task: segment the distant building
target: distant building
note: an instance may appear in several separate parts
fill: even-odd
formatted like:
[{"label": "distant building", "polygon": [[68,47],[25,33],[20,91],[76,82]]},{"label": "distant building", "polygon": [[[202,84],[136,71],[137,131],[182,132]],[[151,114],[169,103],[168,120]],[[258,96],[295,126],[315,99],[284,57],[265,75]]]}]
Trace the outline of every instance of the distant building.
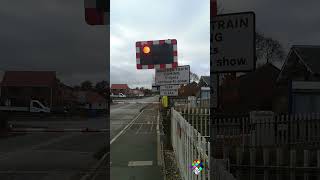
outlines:
[{"label": "distant building", "polygon": [[200,106],[203,107],[209,107],[210,105],[210,76],[201,76],[199,81],[198,85],[200,88],[200,93],[198,98],[200,99]]},{"label": "distant building", "polygon": [[1,103],[4,104],[8,99],[11,103],[11,105],[23,106],[28,105],[31,99],[36,99],[40,101],[50,107],[54,106],[54,105],[58,104],[58,82],[56,77],[56,73],[52,71],[6,71],[4,74],[1,87],[2,87],[1,94]]},{"label": "distant building", "polygon": [[153,83],[151,91],[154,93],[159,93],[160,91],[160,86],[157,86],[154,84]]},{"label": "distant building", "polygon": [[201,76],[198,84],[200,87],[210,87],[210,76]]},{"label": "distant building", "polygon": [[185,85],[181,85],[178,91],[179,97],[186,97],[186,98],[190,96],[198,97],[200,93],[200,88],[196,82],[192,82],[192,83]]},{"label": "distant building", "polygon": [[110,89],[112,94],[117,94],[121,93],[127,95],[130,93],[130,89],[128,85],[126,84],[112,84]]},{"label": "distant building", "polygon": [[295,45],[292,46],[279,75],[277,79],[278,86],[282,89],[281,93],[281,97],[275,105],[277,105],[277,108],[282,112],[300,113],[315,112],[320,112],[320,90],[319,86],[320,80],[320,46],[302,45]]},{"label": "distant building", "polygon": [[256,71],[247,73],[235,79],[233,76],[227,76],[222,84],[220,92],[220,100],[221,107],[220,107],[223,112],[249,112],[255,110],[265,110],[263,111],[273,110],[273,106],[276,95],[278,92],[278,88],[276,84],[276,80],[280,72],[280,70],[272,64],[268,63],[256,69]]},{"label": "distant building", "polygon": [[75,105],[76,104],[76,100],[77,98],[74,93],[74,88],[66,85],[60,82],[58,87],[58,96],[56,97],[59,105],[63,106],[67,106],[70,107]]},{"label": "distant building", "polygon": [[107,102],[106,98],[99,94],[99,93],[91,91],[79,91],[75,93],[77,97],[77,101],[80,108],[90,110],[106,110],[107,106]]},{"label": "distant building", "polygon": [[134,96],[139,96],[144,95],[144,92],[142,90],[138,89],[131,89],[130,92],[131,95]]}]

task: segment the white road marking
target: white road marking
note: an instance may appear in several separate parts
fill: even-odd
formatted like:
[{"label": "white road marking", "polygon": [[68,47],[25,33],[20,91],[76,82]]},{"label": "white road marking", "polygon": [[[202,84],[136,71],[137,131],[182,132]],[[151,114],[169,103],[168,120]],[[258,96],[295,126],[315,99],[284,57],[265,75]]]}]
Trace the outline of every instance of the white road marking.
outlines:
[{"label": "white road marking", "polygon": [[132,126],[135,121],[139,118],[144,111],[143,109],[137,116],[138,117],[136,117],[128,124],[127,125],[124,129],[123,129],[110,141],[110,145],[124,133],[128,128]]},{"label": "white road marking", "polygon": [[129,167],[132,166],[152,166],[153,162],[151,161],[129,161],[128,165]]},{"label": "white road marking", "polygon": [[88,152],[78,151],[64,150],[35,150],[35,152],[39,152],[50,153],[72,153],[87,154],[92,154],[92,152]]},{"label": "white road marking", "polygon": [[151,133],[153,128],[154,123],[152,122],[150,130]]},{"label": "white road marking", "polygon": [[142,123],[139,128],[136,132],[135,134],[138,134],[143,125]]}]

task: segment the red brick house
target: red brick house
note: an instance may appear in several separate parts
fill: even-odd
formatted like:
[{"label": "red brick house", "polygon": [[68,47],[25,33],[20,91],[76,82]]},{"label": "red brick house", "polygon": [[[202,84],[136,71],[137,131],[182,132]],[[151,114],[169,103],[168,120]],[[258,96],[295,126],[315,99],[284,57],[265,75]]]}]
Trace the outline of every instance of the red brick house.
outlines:
[{"label": "red brick house", "polygon": [[58,99],[55,97],[58,97],[58,82],[56,77],[56,73],[52,71],[6,71],[4,74],[1,87],[1,103],[7,100],[10,100],[12,105],[18,105],[24,106],[29,103],[31,99],[36,99],[40,101],[50,107],[58,104]]},{"label": "red brick house", "polygon": [[117,94],[121,93],[127,95],[130,93],[130,89],[128,85],[126,84],[112,84],[110,90],[111,88],[111,93],[113,94]]},{"label": "red brick house", "polygon": [[183,97],[187,98],[189,96],[193,96],[197,97],[198,96],[200,92],[200,88],[196,82],[192,82],[192,83],[185,85],[181,85],[178,91],[178,93],[179,97]]},{"label": "red brick house", "polygon": [[107,100],[103,96],[96,92],[90,91],[81,91],[78,93],[79,103],[80,103],[84,106],[81,106],[85,109],[103,110],[106,110],[107,106]]},{"label": "red brick house", "polygon": [[74,88],[66,85],[60,82],[58,88],[58,96],[56,97],[57,101],[57,104],[65,106],[69,106],[70,107],[75,105],[77,101],[77,97],[76,96],[74,93]]}]

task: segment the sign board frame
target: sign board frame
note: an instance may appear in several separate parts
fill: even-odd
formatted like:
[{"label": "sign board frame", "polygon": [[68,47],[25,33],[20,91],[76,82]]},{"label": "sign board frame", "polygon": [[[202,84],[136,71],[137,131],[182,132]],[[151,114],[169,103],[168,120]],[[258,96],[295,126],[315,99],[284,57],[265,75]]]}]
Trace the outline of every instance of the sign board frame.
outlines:
[{"label": "sign board frame", "polygon": [[[155,84],[156,86],[169,85],[177,85],[186,84],[190,84],[190,65],[187,65],[183,66],[179,66],[175,68],[158,69],[155,69]],[[157,82],[159,77],[159,74],[157,73],[165,73],[171,71],[175,72],[176,71],[180,69],[178,68],[182,68],[184,67],[188,67],[188,77],[187,81],[189,82],[185,83],[161,83]],[[166,76],[164,75],[160,74],[164,77]],[[168,78],[164,78],[162,79],[166,79]]]},{"label": "sign board frame", "polygon": [[[225,65],[224,67],[220,69],[215,66],[214,60],[217,55],[213,54],[214,50],[218,47],[213,45],[216,41],[213,40],[216,39],[212,36],[214,36],[213,24],[214,20],[210,20],[210,32],[212,40],[210,42],[210,66],[210,71],[213,73],[219,73],[238,72],[251,72],[255,70],[256,68],[256,40],[256,20],[255,13],[251,11],[247,11],[249,12],[232,13],[226,14],[221,14],[214,17],[215,18],[222,18],[230,16],[249,15],[251,15],[253,20],[252,25],[254,27],[248,27],[253,31],[252,40],[253,42],[251,43],[252,53],[250,56],[252,56],[252,59],[248,59],[247,61],[250,66],[245,69],[244,68],[240,69],[236,69],[236,67],[233,69],[226,70]],[[238,47],[243,46],[243,44],[238,46]],[[221,50],[216,49],[219,51]],[[229,35],[224,36],[225,37]],[[234,33],[236,32],[231,32]]]}]

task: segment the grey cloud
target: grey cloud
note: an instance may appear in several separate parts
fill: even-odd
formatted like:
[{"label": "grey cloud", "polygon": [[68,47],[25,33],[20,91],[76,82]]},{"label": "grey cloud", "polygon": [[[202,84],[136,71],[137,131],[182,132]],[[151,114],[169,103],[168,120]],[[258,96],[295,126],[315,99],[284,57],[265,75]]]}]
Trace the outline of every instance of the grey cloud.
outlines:
[{"label": "grey cloud", "polygon": [[289,47],[294,44],[320,44],[320,15],[319,11],[320,3],[318,0],[301,1],[302,0],[285,0],[281,1],[271,0],[244,0],[240,1],[228,0],[224,0],[222,1],[218,1],[218,6],[222,6],[226,13],[234,12],[249,11],[254,11],[256,14],[256,18],[257,30],[267,35],[275,38],[279,40],[285,47],[288,50]]},{"label": "grey cloud", "polygon": [[67,1],[59,0],[32,0],[26,1],[10,0],[0,1],[0,20],[5,26],[1,27],[0,31],[1,65],[1,70],[55,70],[62,80],[68,81],[70,84],[78,83],[84,79],[95,81],[99,79],[106,79],[107,70],[108,54],[109,50],[108,43],[108,33],[106,27],[88,26],[84,19],[84,9],[82,1],[71,0]]}]

